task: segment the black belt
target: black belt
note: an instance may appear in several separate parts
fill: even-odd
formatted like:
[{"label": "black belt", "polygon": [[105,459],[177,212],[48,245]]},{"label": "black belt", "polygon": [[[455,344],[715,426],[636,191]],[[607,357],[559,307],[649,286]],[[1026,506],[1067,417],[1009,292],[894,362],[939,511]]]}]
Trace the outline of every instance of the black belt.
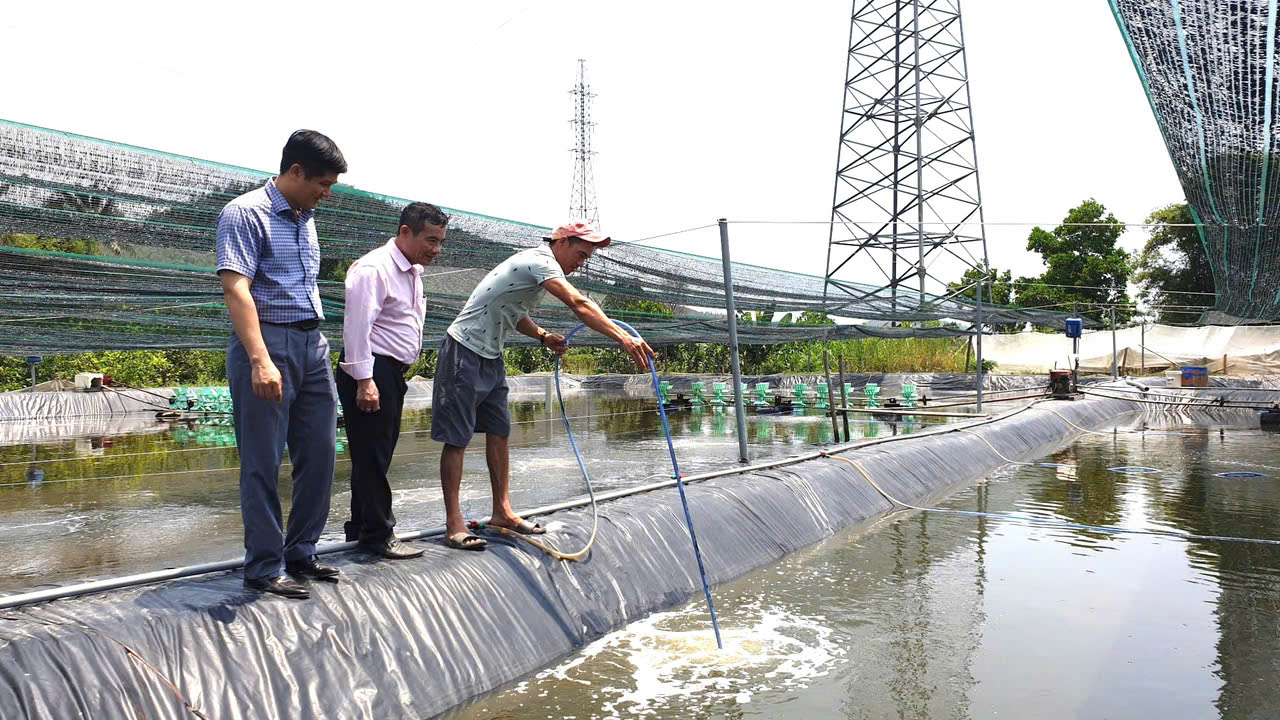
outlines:
[{"label": "black belt", "polygon": [[375,354],[372,356],[376,359],[381,359],[388,363],[398,374],[403,375],[412,366],[389,356],[379,354]]},{"label": "black belt", "polygon": [[309,331],[318,328],[320,321],[317,319],[312,319],[308,320],[288,323],[278,323],[266,322],[265,324],[298,329]]},{"label": "black belt", "polygon": [[[375,361],[379,359],[390,365],[392,369],[402,375],[412,367],[412,364],[408,364],[390,356],[379,354],[371,354]],[[339,360],[340,364],[346,362],[345,354],[345,350],[340,353]]]}]

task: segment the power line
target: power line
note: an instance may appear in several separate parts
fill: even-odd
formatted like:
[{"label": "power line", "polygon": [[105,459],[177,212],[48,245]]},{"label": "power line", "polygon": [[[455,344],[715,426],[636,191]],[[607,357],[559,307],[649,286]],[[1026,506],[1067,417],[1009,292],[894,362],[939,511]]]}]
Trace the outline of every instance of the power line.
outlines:
[{"label": "power line", "polygon": [[[1066,227],[1112,227],[1123,226],[1127,228],[1172,227],[1207,227],[1211,228],[1236,227],[1256,228],[1260,225],[1188,223],[1139,223],[1119,221],[1111,222],[1074,223],[1068,222],[970,221],[953,222],[937,221],[918,222],[909,220],[898,220],[895,224],[912,228],[919,226],[942,226],[947,227],[976,226],[1030,226],[1039,227],[1043,226]],[[729,220],[729,224],[786,225],[868,225],[885,224],[883,220],[799,221],[775,220]]]}]

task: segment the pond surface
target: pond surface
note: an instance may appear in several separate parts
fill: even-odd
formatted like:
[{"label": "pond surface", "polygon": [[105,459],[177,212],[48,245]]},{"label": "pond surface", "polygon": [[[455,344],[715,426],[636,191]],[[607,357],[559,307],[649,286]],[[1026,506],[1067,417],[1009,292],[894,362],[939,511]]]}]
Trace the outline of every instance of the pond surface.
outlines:
[{"label": "pond surface", "polygon": [[[1147,531],[1175,530],[1201,535],[1280,539],[1280,433],[1203,427],[1086,437],[1042,460],[1072,467],[1006,467],[939,505],[948,509],[1011,515],[993,518],[906,510],[855,528],[713,591],[726,648],[717,651],[703,600],[650,617],[599,640],[556,666],[451,713],[452,718],[861,718],[1271,718],[1280,706],[1280,545],[1195,539],[1034,524],[1028,518]],[[1152,468],[1154,472],[1114,472],[1125,466]]]},{"label": "pond surface", "polygon": [[[170,422],[135,416],[59,423],[0,423],[0,586],[1,594],[78,581],[234,558],[243,554],[238,484],[238,456],[231,424]],[[654,400],[580,393],[566,396],[566,409],[597,492],[639,485],[671,477],[671,465]],[[541,399],[512,402],[512,500],[516,508],[531,508],[585,495],[585,486],[569,446],[558,408],[552,414]],[[438,467],[441,445],[430,439],[430,409],[407,410],[390,474],[399,531],[441,526],[444,518]],[[739,465],[736,423],[732,409],[672,412],[670,421],[677,458],[684,475]],[[747,432],[751,461],[787,457],[833,442],[831,421],[823,416],[749,415]],[[490,494],[482,436],[468,447],[462,489],[463,509],[468,518],[483,519],[489,516]],[[323,541],[342,541],[342,523],[348,518],[350,461],[340,429],[330,517]],[[851,422],[853,439],[914,432],[944,418],[928,417],[893,423],[866,417]],[[282,466],[280,492],[286,514],[291,488],[288,464]]]}]

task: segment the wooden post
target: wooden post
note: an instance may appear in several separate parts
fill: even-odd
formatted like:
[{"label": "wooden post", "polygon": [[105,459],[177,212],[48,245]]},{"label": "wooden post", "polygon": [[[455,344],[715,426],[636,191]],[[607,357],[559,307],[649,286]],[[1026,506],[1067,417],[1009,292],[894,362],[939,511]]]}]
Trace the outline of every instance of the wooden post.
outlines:
[{"label": "wooden post", "polygon": [[972,350],[972,337],[966,337],[966,355],[965,360],[964,373],[967,374],[969,370],[970,361],[970,357]]},{"label": "wooden post", "polygon": [[1223,363],[1222,374],[1227,376],[1228,372],[1228,368],[1227,361],[1228,363],[1227,354],[1223,354]]},{"label": "wooden post", "polygon": [[832,424],[833,433],[835,442],[838,443],[840,438],[840,433],[836,415],[834,400],[834,395],[831,386],[831,379],[828,353],[824,348],[824,377],[826,381],[827,389],[829,413]]}]

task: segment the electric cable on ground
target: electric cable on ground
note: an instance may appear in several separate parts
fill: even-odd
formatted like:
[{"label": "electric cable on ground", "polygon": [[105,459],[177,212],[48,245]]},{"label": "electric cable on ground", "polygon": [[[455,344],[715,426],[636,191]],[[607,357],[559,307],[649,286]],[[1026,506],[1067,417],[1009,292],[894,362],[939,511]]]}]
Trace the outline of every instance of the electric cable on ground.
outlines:
[{"label": "electric cable on ground", "polygon": [[1077,468],[1073,465],[1053,465],[1038,463],[1018,461],[1010,459],[1002,453],[990,442],[983,436],[975,431],[963,428],[957,430],[974,436],[981,440],[1001,459],[1010,464],[1029,467],[1046,468],[1050,467],[1057,468],[1069,469],[1073,471]]},{"label": "electric cable on ground", "polygon": [[[1055,415],[1065,423],[1071,427],[1083,433],[1105,436],[1111,436],[1113,433],[1102,432],[1088,429],[1080,426],[1051,408],[1038,405],[1032,405],[1033,408],[1046,410]],[[1115,432],[1133,433],[1143,431],[1123,430],[1116,429]],[[1132,399],[1126,398],[1113,398],[1112,399],[1129,401]]]}]

